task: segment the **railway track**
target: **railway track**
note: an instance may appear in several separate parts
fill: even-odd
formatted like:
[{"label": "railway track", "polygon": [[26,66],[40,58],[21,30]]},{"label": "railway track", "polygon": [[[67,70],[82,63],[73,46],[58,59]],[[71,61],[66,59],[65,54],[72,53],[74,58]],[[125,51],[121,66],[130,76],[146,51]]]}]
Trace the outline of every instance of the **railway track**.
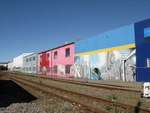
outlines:
[{"label": "railway track", "polygon": [[[139,113],[149,113],[150,111],[150,110],[141,108],[136,107],[138,106],[133,106],[125,104],[119,103],[120,102],[111,101],[95,97],[91,96],[92,95],[83,94],[81,93],[68,90],[53,86],[45,84],[43,82],[36,80],[34,80],[30,78],[25,78],[12,75],[8,75],[7,77],[8,77],[14,81],[24,84],[37,89],[46,92],[48,94],[49,94],[53,95],[70,102],[79,106],[79,107],[83,107],[90,110],[94,112],[101,113],[106,113],[109,111],[107,110],[110,107],[111,109],[111,111],[115,111],[122,110],[126,112],[131,111],[129,112],[134,113],[136,109]],[[36,77],[39,78],[44,78],[42,77]],[[107,109],[105,108],[107,107]]]},{"label": "railway track", "polygon": [[36,76],[34,75],[25,74],[22,76],[27,77],[25,76],[30,77],[35,79],[36,78],[37,78],[49,80],[54,81],[73,84],[79,85],[83,85],[92,87],[105,89],[110,90],[118,90],[125,91],[136,92],[141,93],[141,90],[137,90],[130,86],[123,86],[110,84],[98,83],[91,82],[87,81],[73,80],[71,80],[63,78],[57,77],[58,78],[54,77],[49,76],[49,77],[37,75]]},{"label": "railway track", "polygon": [[41,77],[41,78],[46,79],[48,79],[60,82],[68,83],[80,85],[84,85],[97,88],[100,88],[112,90],[118,90],[129,91],[136,92],[140,92],[142,91],[130,89],[132,87],[126,86],[121,86],[117,85],[105,84],[96,83],[83,81],[69,80],[62,79],[54,78]]}]

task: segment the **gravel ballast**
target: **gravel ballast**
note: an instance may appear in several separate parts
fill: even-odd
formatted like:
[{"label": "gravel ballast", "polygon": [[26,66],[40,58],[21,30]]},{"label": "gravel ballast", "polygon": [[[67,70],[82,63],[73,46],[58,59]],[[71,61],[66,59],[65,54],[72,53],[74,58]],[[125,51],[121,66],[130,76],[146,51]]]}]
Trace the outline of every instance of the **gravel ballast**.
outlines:
[{"label": "gravel ballast", "polygon": [[[58,98],[48,95],[47,95],[43,92],[30,88],[21,84],[17,84],[19,85],[29,92],[30,94],[35,96],[37,99],[27,103],[14,103],[7,107],[1,107],[0,109],[0,113],[24,113],[92,113],[92,112],[86,109],[81,108],[71,103],[66,102]],[[70,90],[95,96],[96,97],[102,98],[105,99],[114,99],[111,101],[117,101],[122,103],[129,104],[129,103],[132,105],[137,106],[140,101],[140,107],[147,108],[145,109],[150,109],[150,99],[146,98],[141,98],[141,97],[140,93],[130,92],[123,91],[117,90],[116,91],[110,90],[93,88],[85,86],[67,84],[59,82],[55,82],[55,83],[51,81],[50,83],[46,80],[41,82],[45,83],[50,84],[59,87]],[[141,90],[141,94],[142,92],[142,83],[136,82],[132,82],[114,81],[99,81],[83,79],[76,78],[78,79],[73,78],[69,78],[69,79],[78,80],[89,82],[94,82],[102,84],[112,84],[116,85],[127,86],[132,87],[136,89]],[[2,79],[7,79],[7,78],[3,76],[4,77],[0,77]],[[11,111],[13,112],[8,112]]]}]

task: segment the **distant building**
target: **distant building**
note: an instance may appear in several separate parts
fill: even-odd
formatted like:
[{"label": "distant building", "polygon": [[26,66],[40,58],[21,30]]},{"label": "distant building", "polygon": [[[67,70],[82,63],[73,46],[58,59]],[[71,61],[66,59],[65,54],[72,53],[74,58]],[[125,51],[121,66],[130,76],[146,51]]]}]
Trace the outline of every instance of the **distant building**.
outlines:
[{"label": "distant building", "polygon": [[23,57],[23,72],[28,73],[38,74],[37,73],[37,68],[38,70],[37,63],[37,53],[32,53],[34,54],[30,54],[28,55]]},{"label": "distant building", "polygon": [[8,71],[13,71],[13,60],[12,62],[8,62]]},{"label": "distant building", "polygon": [[22,73],[23,69],[23,57],[24,57],[33,53],[24,53],[18,56],[13,59],[13,71],[21,71]]},{"label": "distant building", "polygon": [[7,70],[8,68],[8,62],[0,62],[0,70]]},{"label": "distant building", "polygon": [[74,42],[70,42],[72,43],[65,43],[61,46],[54,48],[53,48],[49,50],[38,53],[38,74],[40,74],[52,76],[56,76],[69,77],[73,76],[73,73],[71,73],[71,68],[73,67],[74,63]]}]

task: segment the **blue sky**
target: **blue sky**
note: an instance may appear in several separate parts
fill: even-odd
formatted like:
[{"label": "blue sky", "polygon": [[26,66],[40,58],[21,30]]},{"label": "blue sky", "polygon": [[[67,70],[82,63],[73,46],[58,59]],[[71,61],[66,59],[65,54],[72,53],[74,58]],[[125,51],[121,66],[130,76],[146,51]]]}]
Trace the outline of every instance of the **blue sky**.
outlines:
[{"label": "blue sky", "polygon": [[140,21],[150,18],[150,0],[0,0],[0,62],[7,61],[12,61],[14,57],[16,57],[22,53],[31,52],[39,52],[44,51],[61,45],[66,41],[70,42],[75,41],[76,38],[81,38],[85,39],[92,36],[124,26]]}]

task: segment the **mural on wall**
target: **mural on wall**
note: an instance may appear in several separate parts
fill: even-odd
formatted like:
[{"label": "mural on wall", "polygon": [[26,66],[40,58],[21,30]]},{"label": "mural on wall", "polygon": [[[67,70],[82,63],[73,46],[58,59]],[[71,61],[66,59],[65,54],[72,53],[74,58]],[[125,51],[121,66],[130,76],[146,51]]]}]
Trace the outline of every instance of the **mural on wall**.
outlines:
[{"label": "mural on wall", "polygon": [[38,67],[38,72],[44,75],[48,75],[46,74],[50,72],[50,67],[48,66],[42,66],[44,67],[40,66],[42,67]]},{"label": "mural on wall", "polygon": [[58,68],[57,67],[58,73],[59,74],[65,74],[65,66],[64,66],[61,64],[57,64]]},{"label": "mural on wall", "polygon": [[[42,66],[44,67],[40,66],[42,67],[38,67],[38,72],[39,72],[44,75],[50,75],[54,73],[54,68],[55,67],[51,68],[48,66]],[[54,65],[57,65],[57,73],[54,74],[65,75],[65,66],[61,64],[57,63]],[[70,68],[70,73],[72,77],[72,72],[73,74],[75,72],[73,64]]]},{"label": "mural on wall", "polygon": [[[50,69],[50,67],[48,66],[44,66],[40,68],[38,68],[39,73],[40,72],[43,72],[41,73],[47,75],[48,72],[49,74],[52,70],[53,73],[54,69]],[[65,66],[64,66],[61,64],[54,64],[57,65],[57,74],[65,74]]]},{"label": "mural on wall", "polygon": [[74,67],[74,71],[71,72],[73,72],[75,77],[81,77],[90,79],[94,79],[101,80],[101,79],[108,80],[118,80],[131,81],[135,81],[135,68],[136,62],[135,53],[132,52],[136,50],[134,48],[132,49],[117,50],[113,51],[105,52],[94,54],[87,55],[81,56],[76,56],[75,59]]}]

